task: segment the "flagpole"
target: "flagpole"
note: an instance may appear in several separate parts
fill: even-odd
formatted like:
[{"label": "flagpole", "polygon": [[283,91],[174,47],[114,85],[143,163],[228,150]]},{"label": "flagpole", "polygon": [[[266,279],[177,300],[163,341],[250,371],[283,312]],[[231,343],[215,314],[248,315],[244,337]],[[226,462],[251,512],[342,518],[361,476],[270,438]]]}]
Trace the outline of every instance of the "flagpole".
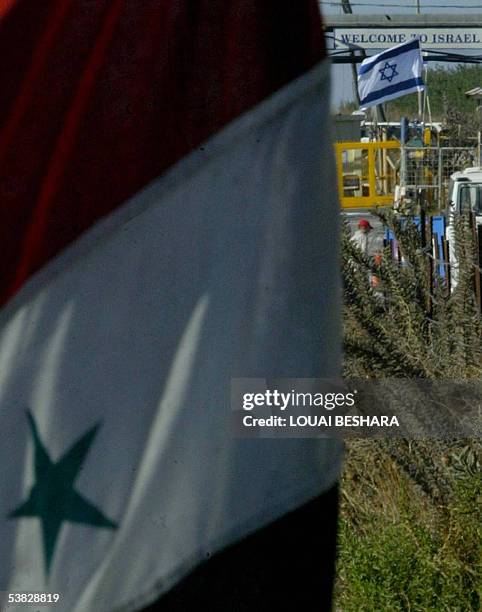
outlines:
[{"label": "flagpole", "polygon": [[355,56],[356,58],[354,51],[352,51],[351,54],[352,60],[351,64],[353,81],[354,87],[354,91],[356,99],[358,106],[360,106],[360,98],[358,88],[358,75],[355,60]]},{"label": "flagpole", "polygon": [[385,106],[384,104],[380,104],[375,108],[377,108],[377,112],[379,112],[381,121],[383,122],[387,122],[385,110]]},{"label": "flagpole", "polygon": [[423,91],[421,92],[423,97],[422,100],[423,100],[422,111],[422,124],[424,127],[425,123],[425,117],[427,102],[427,97],[428,93],[427,86],[427,68],[428,67],[424,66],[424,77],[425,87]]}]

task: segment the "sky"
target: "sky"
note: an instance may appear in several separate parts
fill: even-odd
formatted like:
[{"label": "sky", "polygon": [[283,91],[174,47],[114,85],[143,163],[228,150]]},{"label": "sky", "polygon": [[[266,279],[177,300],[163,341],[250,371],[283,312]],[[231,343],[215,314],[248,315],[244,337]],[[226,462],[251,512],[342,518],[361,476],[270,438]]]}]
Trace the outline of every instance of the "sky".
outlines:
[{"label": "sky", "polygon": [[[401,14],[405,15],[417,13],[417,0],[351,0],[352,9],[354,14],[379,14],[390,15]],[[421,14],[457,14],[466,16],[482,14],[482,0],[419,0]],[[332,67],[332,107],[337,108],[342,101],[354,99],[352,74],[350,65],[337,65]],[[342,15],[341,0],[323,0],[319,2],[322,15]],[[371,56],[379,51],[370,48],[366,53]],[[464,53],[463,49],[453,50],[459,53]]]}]

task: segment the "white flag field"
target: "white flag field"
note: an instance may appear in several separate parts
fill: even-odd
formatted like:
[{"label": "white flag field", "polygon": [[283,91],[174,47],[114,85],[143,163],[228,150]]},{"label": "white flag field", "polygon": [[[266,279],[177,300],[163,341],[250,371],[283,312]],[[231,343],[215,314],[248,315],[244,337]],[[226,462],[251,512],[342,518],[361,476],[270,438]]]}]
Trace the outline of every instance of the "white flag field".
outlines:
[{"label": "white flag field", "polygon": [[423,68],[423,61],[419,38],[396,46],[364,60],[361,64],[358,71],[358,89],[360,100],[360,109],[368,108],[411,93],[424,90],[425,86],[422,76]]},{"label": "white flag field", "polygon": [[[339,216],[330,130],[330,64],[321,54],[303,59],[310,49],[305,37],[292,37],[293,49],[287,56],[302,58],[291,73],[262,35],[250,47],[245,38],[257,30],[237,21],[240,13],[220,1],[216,10],[199,11],[199,23],[220,21],[206,41],[200,34],[199,53],[174,53],[193,44],[193,31],[170,23],[190,23],[190,2],[73,3],[77,12],[49,15],[57,29],[43,31],[42,2],[0,23],[0,73],[11,79],[5,91],[12,103],[0,105],[0,159],[11,181],[1,185],[2,303],[0,310],[0,461],[2,468],[0,504],[0,610],[7,593],[49,593],[61,596],[54,607],[35,602],[35,610],[63,612],[134,612],[159,599],[206,559],[328,490],[339,479],[342,447],[335,439],[240,439],[231,430],[230,386],[232,378],[337,378],[340,374],[340,288],[338,252]],[[29,45],[52,54],[30,66],[18,44],[16,24],[31,18],[26,33],[39,32]],[[277,64],[247,63],[245,45],[260,58],[274,58]],[[238,51],[225,59],[225,35]],[[27,610],[20,599],[7,607],[9,612]],[[235,22],[227,34],[223,10]],[[67,10],[71,3],[52,3],[55,11]],[[81,25],[86,29],[81,45],[75,45]]]}]

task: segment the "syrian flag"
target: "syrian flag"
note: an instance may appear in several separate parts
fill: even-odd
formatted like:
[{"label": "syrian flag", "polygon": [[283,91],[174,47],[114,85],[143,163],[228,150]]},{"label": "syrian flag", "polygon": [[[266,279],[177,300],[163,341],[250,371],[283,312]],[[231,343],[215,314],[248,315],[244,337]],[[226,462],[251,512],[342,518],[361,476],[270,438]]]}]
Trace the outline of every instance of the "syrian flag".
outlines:
[{"label": "syrian flag", "polygon": [[[230,379],[244,377],[334,377],[339,375],[338,211],[330,137],[329,74],[316,2],[102,0],[33,2],[14,0],[0,5],[0,235],[2,244],[0,334],[0,463],[2,467],[0,505],[0,592],[60,594],[54,610],[73,612],[138,610],[163,595],[206,559],[326,491],[339,478],[340,448],[333,440],[235,439],[230,430]],[[24,610],[24,603],[11,603],[9,611]]]},{"label": "syrian flag", "polygon": [[360,100],[360,108],[365,109],[414,92],[421,91],[425,88],[422,76],[423,68],[423,61],[419,38],[400,44],[364,60],[360,65],[358,73],[358,89]]}]

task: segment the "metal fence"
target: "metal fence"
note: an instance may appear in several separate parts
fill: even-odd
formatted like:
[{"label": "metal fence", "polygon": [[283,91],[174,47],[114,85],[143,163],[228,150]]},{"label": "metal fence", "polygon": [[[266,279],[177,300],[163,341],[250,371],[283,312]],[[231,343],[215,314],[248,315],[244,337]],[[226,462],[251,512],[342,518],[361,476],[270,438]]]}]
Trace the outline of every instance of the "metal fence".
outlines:
[{"label": "metal fence", "polygon": [[342,208],[368,208],[393,204],[396,199],[395,186],[405,187],[406,199],[410,202],[411,196],[407,192],[425,189],[424,198],[432,204],[434,209],[442,210],[446,207],[450,174],[479,164],[478,148],[474,147],[401,147],[398,141],[378,142],[341,142],[335,144],[338,174],[338,185]]},{"label": "metal fence", "polygon": [[343,142],[335,144],[338,175],[338,185],[342,208],[371,208],[375,206],[384,206],[393,204],[394,189],[397,183],[400,164],[400,146],[398,141],[386,141],[382,142]]},{"label": "metal fence", "polygon": [[426,196],[437,208],[441,209],[446,205],[450,175],[469,167],[479,165],[479,155],[476,147],[405,147],[401,149],[400,172],[400,184],[409,189],[424,189]]}]

